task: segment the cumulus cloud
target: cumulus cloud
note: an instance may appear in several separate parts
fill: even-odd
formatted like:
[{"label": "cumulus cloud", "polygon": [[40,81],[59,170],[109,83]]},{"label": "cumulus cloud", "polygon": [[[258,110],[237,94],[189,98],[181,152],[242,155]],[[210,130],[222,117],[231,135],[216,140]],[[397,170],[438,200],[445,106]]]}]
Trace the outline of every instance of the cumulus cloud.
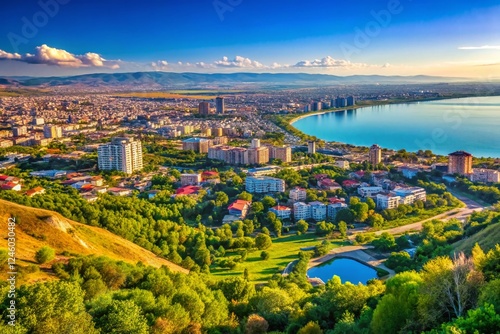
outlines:
[{"label": "cumulus cloud", "polygon": [[466,46],[460,47],[457,49],[462,50],[500,50],[500,45],[484,45],[482,46]]},{"label": "cumulus cloud", "polygon": [[216,61],[212,64],[218,67],[241,68],[264,68],[267,66],[265,66],[261,63],[241,56],[237,56],[233,59],[231,61],[228,57],[224,56],[221,60]]},{"label": "cumulus cloud", "polygon": [[15,60],[33,64],[43,64],[64,67],[80,68],[81,67],[104,67],[114,69],[119,69],[119,61],[108,61],[98,54],[96,53],[89,52],[82,55],[76,55],[64,50],[51,47],[44,44],[43,45],[36,47],[33,54],[27,53],[22,55],[17,53],[10,53],[0,50],[0,60]]},{"label": "cumulus cloud", "polygon": [[353,63],[347,60],[341,59],[335,59],[330,56],[328,56],[321,59],[309,60],[303,60],[296,63],[293,67],[317,68],[354,68],[369,67],[370,65],[362,63]]},{"label": "cumulus cloud", "polygon": [[167,70],[169,69],[169,65],[167,61],[165,60],[158,60],[157,62],[153,62],[151,63],[151,67],[156,71],[162,71]]}]

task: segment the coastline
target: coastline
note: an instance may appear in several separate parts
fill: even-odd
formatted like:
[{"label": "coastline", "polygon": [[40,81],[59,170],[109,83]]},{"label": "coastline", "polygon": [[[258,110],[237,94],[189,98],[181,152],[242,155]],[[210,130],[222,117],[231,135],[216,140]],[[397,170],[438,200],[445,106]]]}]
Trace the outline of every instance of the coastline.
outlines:
[{"label": "coastline", "polygon": [[[318,111],[309,112],[301,114],[287,120],[285,116],[281,119],[289,124],[295,131],[300,132],[304,136],[312,136],[305,133],[293,125],[296,122],[311,116],[321,115],[349,110],[355,110],[363,108],[368,108],[376,106],[383,106],[395,104],[411,104],[417,102],[439,101],[444,100],[463,99],[477,97],[484,97],[499,96],[497,95],[480,95],[469,94],[462,96],[451,96],[423,99],[415,99],[403,101],[396,101],[392,100],[380,101],[382,103],[376,103],[369,105],[356,105],[344,108],[335,108]],[[316,138],[327,143],[347,145],[356,148],[366,148],[367,146],[353,144],[346,142],[334,141]],[[477,156],[477,158],[486,159],[493,159],[495,160],[500,159],[500,157],[495,157]],[[397,151],[397,150],[385,147],[383,147],[384,150]],[[432,153],[439,157],[444,157],[445,155],[434,153]]]}]

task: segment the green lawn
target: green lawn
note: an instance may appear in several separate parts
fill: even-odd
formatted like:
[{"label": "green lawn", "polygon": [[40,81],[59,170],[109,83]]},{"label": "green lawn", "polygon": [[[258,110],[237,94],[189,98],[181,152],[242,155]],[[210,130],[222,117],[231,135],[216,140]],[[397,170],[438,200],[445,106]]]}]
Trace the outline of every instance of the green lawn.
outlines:
[{"label": "green lawn", "polygon": [[[261,260],[260,256],[261,250],[256,250],[248,253],[247,259],[244,263],[239,263],[234,270],[222,269],[212,265],[211,272],[215,278],[225,278],[243,275],[244,269],[247,268],[249,272],[250,280],[256,282],[261,282],[266,281],[273,275],[282,271],[289,262],[298,259],[297,255],[301,248],[313,246],[320,244],[324,240],[312,233],[308,233],[303,235],[289,235],[278,238],[274,238],[272,246],[267,250],[270,254],[269,260]],[[346,243],[335,239],[331,243],[333,248],[340,247]],[[226,257],[237,255],[236,253],[227,251]]]}]

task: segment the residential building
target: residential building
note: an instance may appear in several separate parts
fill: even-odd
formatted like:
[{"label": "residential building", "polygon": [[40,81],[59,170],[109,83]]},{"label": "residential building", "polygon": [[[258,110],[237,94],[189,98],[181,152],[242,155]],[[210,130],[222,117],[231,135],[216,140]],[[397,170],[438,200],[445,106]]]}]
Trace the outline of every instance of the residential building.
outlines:
[{"label": "residential building", "polygon": [[393,193],[401,198],[401,203],[399,204],[412,204],[416,201],[419,200],[425,202],[426,200],[426,191],[424,188],[418,187],[409,187],[405,188],[401,187],[396,187],[393,191]]},{"label": "residential building", "polygon": [[107,192],[113,195],[118,196],[128,196],[132,194],[133,190],[131,189],[124,188],[118,187],[111,187],[113,188],[109,188]]},{"label": "residential building", "polygon": [[210,103],[208,102],[200,102],[198,107],[198,111],[200,115],[209,115],[210,113]]},{"label": "residential building", "polygon": [[293,204],[293,210],[295,222],[302,219],[306,220],[311,218],[311,206],[303,202],[297,202]]},{"label": "residential building", "polygon": [[[253,147],[248,149],[247,151],[247,155],[248,159],[246,163],[252,165],[267,164],[269,161],[269,149],[266,147],[259,146],[257,147]],[[256,139],[252,140],[253,141]]]},{"label": "residential building", "polygon": [[311,209],[311,218],[317,221],[321,221],[326,219],[327,212],[327,208],[325,204],[317,201],[316,201],[309,203],[309,205]]},{"label": "residential building", "polygon": [[37,126],[38,125],[44,125],[44,118],[36,117],[34,117],[33,120],[33,125]]},{"label": "residential building", "polygon": [[274,147],[274,146],[269,148],[269,151],[270,159],[280,159],[282,162],[286,163],[290,163],[292,160],[292,151],[290,146]]},{"label": "residential building", "polygon": [[229,205],[228,210],[230,215],[238,216],[238,217],[242,219],[245,218],[250,208],[251,202],[249,201],[241,200],[239,199]]},{"label": "residential building", "polygon": [[12,129],[13,137],[18,137],[22,136],[27,135],[28,131],[26,126],[19,126],[17,127],[13,127]]},{"label": "residential building", "polygon": [[46,138],[62,138],[62,129],[60,126],[54,125],[45,125],[43,129],[45,139]]},{"label": "residential building", "polygon": [[369,152],[369,162],[374,166],[379,164],[382,160],[382,150],[380,146],[376,144],[375,144],[371,146]]},{"label": "residential building", "polygon": [[131,137],[117,137],[112,139],[111,143],[99,145],[98,150],[98,166],[100,170],[118,170],[131,175],[133,172],[141,170],[143,167],[142,147],[141,142]]},{"label": "residential building", "polygon": [[264,176],[254,177],[256,176],[247,176],[245,186],[246,191],[252,193],[260,193],[281,192],[285,192],[285,181],[281,179]]},{"label": "residential building", "polygon": [[181,174],[180,178],[181,184],[181,186],[192,185],[198,185],[201,183],[202,179],[201,174],[199,173],[195,174]]},{"label": "residential building", "polygon": [[492,183],[500,183],[500,173],[498,170],[488,169],[479,169],[475,168],[477,169],[473,169],[473,173],[470,176],[471,181],[475,182]]},{"label": "residential building", "polygon": [[307,194],[305,189],[298,187],[294,187],[296,188],[291,189],[289,193],[289,198],[294,202],[299,202],[304,201],[306,200]]},{"label": "residential building", "polygon": [[177,189],[176,188],[176,192],[175,196],[188,195],[194,195],[198,194],[199,190],[203,189],[202,188],[198,186],[186,185],[188,186],[181,187]]},{"label": "residential building", "polygon": [[212,128],[211,131],[211,135],[215,137],[219,137],[223,136],[223,132],[224,132],[222,128],[218,127],[216,128]]},{"label": "residential building", "polygon": [[344,160],[345,161],[339,160],[337,161],[335,161],[334,165],[337,167],[344,169],[349,169],[350,167],[350,166],[349,162]]},{"label": "residential building", "polygon": [[472,160],[473,158],[471,154],[464,151],[457,151],[449,154],[448,167],[448,173],[453,174],[458,174],[466,176],[472,174]]},{"label": "residential building", "polygon": [[193,150],[194,152],[201,153],[208,153],[208,152],[210,145],[210,140],[202,138],[194,137],[196,138],[189,138],[182,141],[182,149],[185,150]]},{"label": "residential building", "polygon": [[377,208],[382,209],[393,209],[398,207],[401,199],[400,196],[396,196],[392,194],[377,194],[376,198],[376,202]]},{"label": "residential building", "polygon": [[347,99],[347,106],[354,106],[355,104],[355,97],[353,96],[348,96]]},{"label": "residential building", "polygon": [[308,154],[315,154],[316,152],[316,142],[314,141],[309,141],[308,144]]},{"label": "residential building", "polygon": [[359,187],[357,191],[359,195],[365,198],[368,197],[375,197],[376,194],[382,192],[383,190],[383,188],[379,186],[366,186],[362,187]]},{"label": "residential building", "polygon": [[282,206],[278,205],[269,209],[269,211],[275,213],[278,218],[281,219],[289,219],[291,215],[292,210],[288,207],[286,206]]},{"label": "residential building", "polygon": [[222,97],[216,97],[215,101],[216,113],[219,114],[224,114],[225,110],[224,98]]},{"label": "residential building", "polygon": [[272,165],[270,166],[260,167],[252,168],[248,169],[248,174],[252,176],[256,176],[271,175],[276,174],[280,169],[280,167]]},{"label": "residential building", "polygon": [[328,204],[327,209],[327,215],[331,220],[335,219],[336,216],[339,211],[343,209],[347,209],[348,207],[348,205],[342,202],[336,202],[338,203],[334,203]]}]

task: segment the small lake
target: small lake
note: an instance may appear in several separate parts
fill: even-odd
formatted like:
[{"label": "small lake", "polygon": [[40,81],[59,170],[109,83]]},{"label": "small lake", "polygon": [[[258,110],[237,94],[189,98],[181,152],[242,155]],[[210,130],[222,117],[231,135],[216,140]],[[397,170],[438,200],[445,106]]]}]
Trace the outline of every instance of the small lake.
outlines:
[{"label": "small lake", "polygon": [[335,275],[340,277],[343,284],[348,281],[353,284],[357,284],[359,283],[366,284],[370,279],[377,278],[377,271],[374,269],[357,261],[346,258],[335,258],[321,265],[309,269],[307,272],[308,277],[312,278],[316,277],[321,279],[325,283]]}]

